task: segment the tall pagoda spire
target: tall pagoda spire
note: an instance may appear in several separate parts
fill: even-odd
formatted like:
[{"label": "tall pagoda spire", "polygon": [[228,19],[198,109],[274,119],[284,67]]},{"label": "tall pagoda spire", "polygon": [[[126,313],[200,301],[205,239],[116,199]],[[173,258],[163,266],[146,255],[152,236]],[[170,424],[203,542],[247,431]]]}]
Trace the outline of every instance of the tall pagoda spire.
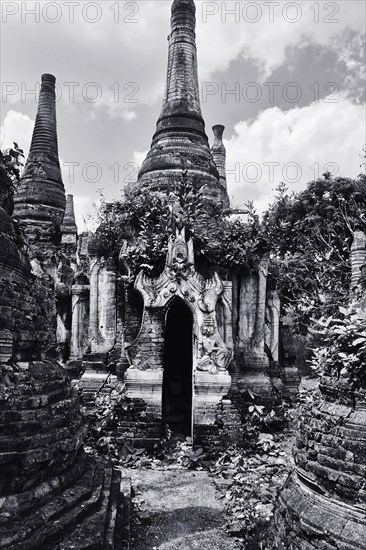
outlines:
[{"label": "tall pagoda spire", "polygon": [[164,192],[181,179],[184,169],[192,186],[196,181],[202,189],[205,198],[223,203],[224,207],[228,205],[228,196],[225,188],[220,182],[218,170],[210,150],[200,105],[197,64],[196,35],[196,10],[194,0],[174,0],[171,12],[171,33],[168,39],[169,43],[168,64],[165,90],[161,112],[157,124],[150,151],[142,165],[135,187],[136,191],[146,189],[157,192]]},{"label": "tall pagoda spire", "polygon": [[15,195],[15,205],[14,216],[28,225],[51,223],[61,224],[64,215],[66,200],[59,162],[56,119],[56,113],[55,76],[48,74],[43,74],[39,99],[38,109],[29,153],[25,168]]},{"label": "tall pagoda spire", "polygon": [[199,131],[205,137],[204,123],[201,112],[199,93],[197,62],[196,37],[195,31],[196,21],[195,15],[196,9],[193,0],[175,0],[172,6],[171,27],[171,33],[168,38],[169,44],[168,65],[165,90],[162,108],[157,127],[157,132],[167,129],[179,127]]}]

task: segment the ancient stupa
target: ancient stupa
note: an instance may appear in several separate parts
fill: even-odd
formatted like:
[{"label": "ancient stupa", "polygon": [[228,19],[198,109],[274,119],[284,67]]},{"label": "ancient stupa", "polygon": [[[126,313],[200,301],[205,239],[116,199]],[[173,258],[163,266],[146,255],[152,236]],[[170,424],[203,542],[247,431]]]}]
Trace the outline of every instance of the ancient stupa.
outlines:
[{"label": "ancient stupa", "polygon": [[14,198],[15,203],[14,216],[22,222],[29,242],[45,252],[47,248],[52,250],[60,241],[60,226],[64,216],[66,201],[59,160],[56,120],[56,113],[55,76],[48,74],[43,74],[37,114],[29,154],[21,180]]},{"label": "ancient stupa", "polygon": [[[42,79],[41,95],[31,149],[15,202],[15,214],[29,239],[33,273],[46,272],[53,281],[56,299],[56,349],[58,359],[74,372],[83,371],[82,383],[91,400],[110,374],[118,378],[125,396],[140,403],[150,417],[154,429],[140,438],[139,445],[150,445],[164,422],[180,419],[194,437],[202,443],[223,437],[222,426],[232,430],[234,440],[238,435],[240,402],[235,397],[247,386],[269,403],[273,395],[273,378],[294,382],[279,367],[279,298],[267,287],[268,259],[263,254],[254,266],[244,265],[224,276],[218,266],[205,274],[198,263],[192,240],[180,221],[172,231],[163,271],[158,278],[150,277],[142,271],[131,278],[119,252],[112,251],[102,235],[77,235],[72,197],[65,195],[59,166],[55,109],[55,78],[45,74]],[[213,129],[213,142],[210,148],[201,111],[197,66],[195,0],[175,0],[172,4],[166,84],[161,111],[149,151],[135,183],[131,187],[132,194],[155,193],[167,196],[184,177],[187,185],[201,193],[208,212],[213,204],[221,216],[230,215],[225,169],[226,150],[223,141],[224,125],[216,124]],[[204,222],[210,227],[213,222],[208,214]],[[132,434],[131,426],[126,427],[126,434]]]},{"label": "ancient stupa", "polygon": [[[220,425],[224,424],[237,436],[240,417],[231,398],[238,389],[249,386],[265,399],[270,400],[272,389],[268,355],[265,349],[270,349],[272,361],[278,365],[278,328],[279,302],[276,293],[267,292],[268,259],[260,257],[257,270],[246,265],[224,280],[216,272],[204,277],[196,263],[194,247],[183,226],[178,224],[170,239],[163,273],[157,278],[152,278],[142,271],[130,283],[127,268],[119,258],[109,258],[102,237],[94,236],[89,246],[90,271],[84,275],[90,280],[90,318],[89,322],[90,354],[84,355],[85,347],[75,348],[73,360],[79,360],[86,368],[82,381],[87,391],[100,386],[106,363],[116,364],[118,376],[123,383],[126,397],[143,402],[147,412],[157,423],[180,421],[189,427],[189,432],[202,443],[220,437]],[[223,138],[224,125],[214,125],[214,141],[210,149],[201,110],[197,66],[195,4],[193,0],[176,0],[172,3],[166,83],[162,106],[149,152],[143,163],[136,183],[130,186],[133,194],[147,192],[165,195],[173,190],[183,176],[190,187],[200,189],[208,210],[214,203],[225,216],[229,207],[225,170],[226,153]],[[116,287],[116,279],[124,280],[123,287]],[[138,444],[149,444],[148,436]],[[81,341],[85,333],[84,329],[79,332]],[[209,217],[207,226],[214,223]]]},{"label": "ancient stupa", "polygon": [[[294,449],[295,468],[280,495],[276,516],[279,546],[291,550],[364,550],[366,546],[366,386],[350,384],[345,375],[324,376],[320,382],[320,396],[306,412],[302,420]],[[358,296],[354,296],[362,275],[361,267],[365,266],[366,258],[366,236],[361,230],[355,230],[351,252],[352,280],[351,306],[355,309],[366,310],[365,288],[359,285]]]},{"label": "ancient stupa", "polygon": [[[195,31],[196,23],[196,8],[194,0],[175,0],[172,5],[171,18],[171,33],[168,39],[169,45],[167,75],[162,107],[149,153],[143,163],[139,173],[136,189],[147,189],[160,192],[173,187],[174,183],[180,178],[182,169],[187,170],[191,184],[196,180],[199,187],[203,187],[205,197],[228,206],[229,202],[225,186],[220,179],[217,166],[210,150],[201,111],[198,79],[196,37]],[[215,138],[219,140],[223,136],[218,133]]]},{"label": "ancient stupa", "polygon": [[[0,548],[8,550],[23,550],[87,548],[96,543],[100,549],[123,548],[129,534],[123,527],[124,499],[121,487],[121,473],[88,457],[82,448],[87,425],[80,411],[79,398],[63,368],[53,357],[58,315],[56,307],[57,290],[63,270],[51,277],[47,266],[43,271],[41,263],[31,265],[27,252],[27,245],[12,218],[12,193],[6,171],[0,166],[0,415]],[[34,235],[35,227],[62,221],[65,200],[57,158],[54,101],[54,78],[47,74],[43,79],[41,103],[32,144],[31,159],[37,149],[38,170],[31,175],[29,159],[21,185],[21,195],[27,202],[23,202],[16,196],[19,217],[28,221],[27,206],[31,204],[30,188],[39,202],[32,203],[30,233]],[[37,249],[38,242],[33,242],[32,254],[43,249]],[[49,131],[49,112],[52,116],[52,131]],[[74,226],[67,220],[67,229],[73,232]]]}]

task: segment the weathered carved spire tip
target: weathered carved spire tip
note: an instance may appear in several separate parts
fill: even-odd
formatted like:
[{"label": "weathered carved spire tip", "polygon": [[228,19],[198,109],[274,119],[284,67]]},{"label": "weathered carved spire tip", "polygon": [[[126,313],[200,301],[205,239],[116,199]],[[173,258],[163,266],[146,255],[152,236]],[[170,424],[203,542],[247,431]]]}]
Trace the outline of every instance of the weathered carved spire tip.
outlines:
[{"label": "weathered carved spire tip", "polygon": [[43,82],[48,82],[54,84],[56,83],[56,77],[54,75],[47,73],[44,74],[43,73],[41,79],[43,84]]}]

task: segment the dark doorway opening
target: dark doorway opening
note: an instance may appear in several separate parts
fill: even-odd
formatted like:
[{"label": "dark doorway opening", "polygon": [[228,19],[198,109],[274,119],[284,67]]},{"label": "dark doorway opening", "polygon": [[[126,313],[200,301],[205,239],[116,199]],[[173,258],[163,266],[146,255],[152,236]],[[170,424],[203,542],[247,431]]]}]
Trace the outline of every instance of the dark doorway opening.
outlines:
[{"label": "dark doorway opening", "polygon": [[165,331],[164,358],[163,392],[162,401],[163,420],[175,431],[183,434],[190,435],[191,431],[192,407],[192,387],[193,339],[193,315],[188,306],[180,298],[175,298],[172,303],[167,313]]}]

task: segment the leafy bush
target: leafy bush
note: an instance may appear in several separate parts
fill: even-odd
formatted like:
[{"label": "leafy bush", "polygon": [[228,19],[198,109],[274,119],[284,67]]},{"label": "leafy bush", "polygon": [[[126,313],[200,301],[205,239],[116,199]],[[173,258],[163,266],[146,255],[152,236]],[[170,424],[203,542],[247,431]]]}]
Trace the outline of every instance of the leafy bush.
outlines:
[{"label": "leafy bush", "polygon": [[14,187],[18,182],[20,178],[20,171],[23,164],[20,159],[24,157],[24,151],[18,147],[18,144],[14,142],[14,147],[3,151],[0,150],[0,164],[1,178],[6,184],[10,192],[13,193],[14,191]]},{"label": "leafy bush", "polygon": [[181,179],[169,194],[140,191],[134,194],[128,190],[123,200],[110,203],[103,202],[99,210],[100,224],[95,235],[100,248],[104,248],[106,254],[121,258],[128,267],[133,277],[142,268],[153,276],[158,275],[164,267],[169,237],[175,234],[175,228],[185,226],[186,237],[193,240],[197,268],[205,275],[210,275],[213,270],[221,270],[221,274],[225,276],[231,271],[241,269],[243,265],[255,264],[261,255],[268,249],[258,217],[251,206],[247,206],[247,218],[245,223],[237,219],[232,219],[222,212],[221,206],[203,200],[199,186],[192,185],[187,178],[187,174],[183,170]]},{"label": "leafy bush", "polygon": [[324,174],[323,178],[310,182],[305,190],[299,193],[289,193],[284,183],[279,186],[276,199],[264,216],[264,230],[271,244],[270,263],[270,272],[279,292],[284,313],[290,315],[294,320],[293,328],[300,333],[306,333],[311,318],[334,314],[340,305],[345,305],[348,301],[350,282],[350,249],[356,227],[366,227],[366,176],[360,175],[357,179],[343,178],[333,178],[328,174]]},{"label": "leafy bush", "polygon": [[322,344],[314,350],[314,354],[311,363],[311,367],[320,375],[327,375],[345,379],[350,385],[351,389],[355,389],[366,388],[366,312],[359,307],[355,306],[351,306],[347,308],[340,307],[338,317],[331,316],[327,318],[322,318],[316,321],[314,328],[310,329],[316,338],[321,338]]}]

